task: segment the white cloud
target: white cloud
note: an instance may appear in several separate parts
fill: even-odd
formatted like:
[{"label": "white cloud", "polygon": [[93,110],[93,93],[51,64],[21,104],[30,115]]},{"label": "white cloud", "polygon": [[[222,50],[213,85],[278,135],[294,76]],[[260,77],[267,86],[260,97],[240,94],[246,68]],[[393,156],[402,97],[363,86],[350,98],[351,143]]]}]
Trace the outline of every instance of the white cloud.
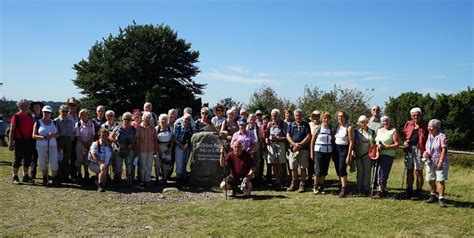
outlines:
[{"label": "white cloud", "polygon": [[248,71],[247,67],[246,67],[242,65],[228,65],[230,66],[225,67],[229,70],[240,74],[248,72]]},{"label": "white cloud", "polygon": [[205,79],[220,81],[231,82],[245,84],[249,85],[250,84],[274,84],[276,83],[278,85],[282,83],[280,81],[267,78],[263,77],[255,77],[251,76],[243,75],[228,73],[223,73],[217,70],[211,70],[211,71],[204,73],[203,72],[202,78]]}]

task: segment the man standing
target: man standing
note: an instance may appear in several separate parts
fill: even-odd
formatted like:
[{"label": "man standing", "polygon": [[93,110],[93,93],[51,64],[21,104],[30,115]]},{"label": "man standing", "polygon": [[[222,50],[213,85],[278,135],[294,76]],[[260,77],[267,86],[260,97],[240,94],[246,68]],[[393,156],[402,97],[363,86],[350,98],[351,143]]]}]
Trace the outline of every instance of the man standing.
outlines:
[{"label": "man standing", "polygon": [[32,139],[33,132],[34,120],[31,115],[28,111],[28,102],[25,98],[17,102],[17,107],[19,108],[19,112],[15,113],[11,118],[11,126],[10,124],[11,131],[9,137],[9,150],[14,151],[15,156],[12,170],[13,174],[12,180],[14,184],[20,184],[18,173],[19,168],[23,161],[23,182],[29,182],[30,178],[28,173],[28,169],[31,163],[33,152],[33,137]]},{"label": "man standing", "polygon": [[225,158],[225,159],[221,157],[220,162],[221,167],[230,166],[230,174],[223,180],[219,187],[223,190],[232,190],[232,194],[231,197],[235,197],[237,192],[238,186],[241,180],[241,190],[244,191],[245,198],[251,198],[251,191],[253,187],[251,180],[253,178],[255,171],[255,165],[252,159],[251,154],[243,150],[242,144],[240,140],[233,141],[232,147],[233,151],[229,152]]},{"label": "man standing", "polygon": [[94,141],[99,139],[98,132],[103,124],[107,121],[106,117],[105,116],[105,106],[101,105],[98,105],[96,109],[96,118],[92,119],[92,123],[94,124],[95,132],[96,137],[95,135]]},{"label": "man standing", "polygon": [[308,166],[309,166],[309,143],[311,139],[311,132],[309,124],[303,120],[303,114],[301,109],[296,109],[294,112],[295,122],[291,123],[287,132],[286,137],[289,143],[291,148],[289,158],[289,162],[291,173],[291,182],[290,186],[287,191],[296,191],[296,181],[298,173],[298,167],[301,171],[301,183],[300,181],[298,192],[305,192],[305,184]]},{"label": "man standing", "polygon": [[74,125],[73,121],[68,118],[68,114],[69,108],[65,105],[61,105],[59,109],[60,116],[55,119],[55,125],[58,130],[59,134],[57,141],[59,150],[62,151],[63,157],[59,164],[58,174],[62,182],[66,182],[69,180],[71,163],[72,148],[72,141],[74,137],[73,130],[74,132]]},{"label": "man standing", "polygon": [[[422,113],[421,109],[416,107],[410,110],[412,120],[408,121],[405,125],[403,129],[403,134],[405,150],[405,164],[407,171],[407,197],[413,200],[419,200],[422,194],[423,180],[423,170],[422,157],[425,150],[425,146],[428,135],[427,122],[422,119]],[[414,174],[414,170],[416,170],[416,193],[413,192]]]},{"label": "man standing", "polygon": [[158,126],[159,122],[158,124],[158,116],[153,112],[152,111],[152,104],[149,102],[147,102],[145,103],[143,108],[144,112],[149,112],[153,115],[152,116],[153,121],[150,123],[154,126],[152,127]]},{"label": "man standing", "polygon": [[380,119],[380,114],[381,110],[379,106],[378,105],[374,105],[371,110],[372,115],[370,119],[369,120],[368,127],[376,132],[377,132],[379,128],[382,128],[382,123]]}]

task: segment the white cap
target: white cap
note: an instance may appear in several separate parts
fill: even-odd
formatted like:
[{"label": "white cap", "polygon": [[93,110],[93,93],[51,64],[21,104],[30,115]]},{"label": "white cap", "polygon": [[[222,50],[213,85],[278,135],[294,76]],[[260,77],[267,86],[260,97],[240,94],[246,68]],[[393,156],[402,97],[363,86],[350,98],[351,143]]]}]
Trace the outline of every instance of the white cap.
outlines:
[{"label": "white cap", "polygon": [[358,118],[358,122],[366,121],[369,119],[364,115],[362,115]]},{"label": "white cap", "polygon": [[422,114],[422,112],[420,108],[418,107],[414,107],[416,108],[412,108],[410,111],[410,114],[414,113],[418,113],[417,112],[421,114]]},{"label": "white cap", "polygon": [[263,114],[261,110],[257,110],[255,113],[255,115]]},{"label": "white cap", "polygon": [[320,115],[321,114],[320,111],[316,110],[312,112],[312,116],[313,114],[316,115]]},{"label": "white cap", "polygon": [[241,108],[240,111],[240,113],[247,113],[248,114],[245,108]]},{"label": "white cap", "polygon": [[48,105],[47,105],[42,108],[42,112],[47,112],[51,113],[52,111],[52,107]]}]

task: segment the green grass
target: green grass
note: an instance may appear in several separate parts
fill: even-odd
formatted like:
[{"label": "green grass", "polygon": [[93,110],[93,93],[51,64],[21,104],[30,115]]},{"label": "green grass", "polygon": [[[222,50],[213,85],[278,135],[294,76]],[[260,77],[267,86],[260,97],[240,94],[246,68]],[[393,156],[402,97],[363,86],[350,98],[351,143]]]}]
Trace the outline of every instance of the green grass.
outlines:
[{"label": "green grass", "polygon": [[[449,208],[443,209],[434,204],[394,199],[375,200],[363,197],[351,196],[345,199],[340,199],[333,195],[316,196],[309,192],[303,194],[284,192],[257,191],[255,200],[226,200],[222,197],[182,202],[167,205],[145,204],[140,205],[123,203],[117,200],[119,193],[112,191],[103,193],[77,188],[50,188],[28,185],[15,186],[10,183],[12,154],[0,147],[0,236],[48,236],[87,235],[148,236],[164,235],[169,236],[349,236],[427,236],[436,235],[458,237],[474,237],[473,225],[474,217],[473,209],[474,193],[472,183],[474,176],[470,168],[463,168],[457,165],[451,166],[447,189]],[[401,160],[396,160],[389,182],[389,186],[395,197],[402,184],[403,169]],[[336,180],[331,166],[329,180]],[[349,174],[349,180],[354,182],[355,174]],[[337,185],[333,184],[332,190],[336,190]],[[179,192],[171,196],[179,196]]]}]

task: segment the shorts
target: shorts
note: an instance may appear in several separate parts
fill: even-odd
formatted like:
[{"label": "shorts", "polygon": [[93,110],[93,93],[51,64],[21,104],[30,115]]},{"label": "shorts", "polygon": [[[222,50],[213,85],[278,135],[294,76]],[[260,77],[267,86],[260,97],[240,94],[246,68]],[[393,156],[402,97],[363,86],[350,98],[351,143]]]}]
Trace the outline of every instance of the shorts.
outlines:
[{"label": "shorts", "polygon": [[15,155],[14,159],[13,168],[19,168],[23,161],[23,167],[28,168],[26,167],[30,167],[32,159],[34,147],[34,140],[23,140],[19,139],[14,141],[15,145],[15,149],[14,154]]},{"label": "shorts", "polygon": [[96,163],[92,163],[89,165],[89,169],[93,172],[97,174],[100,173],[100,165]]},{"label": "shorts", "polygon": [[332,153],[314,152],[314,172],[317,177],[321,177],[329,175],[328,174],[329,165],[332,157]]},{"label": "shorts", "polygon": [[291,170],[300,168],[301,169],[307,169],[309,166],[309,150],[299,150],[301,151],[294,152],[290,151],[288,159],[289,161],[289,166]]},{"label": "shorts", "polygon": [[268,145],[267,144],[268,154],[267,158],[268,164],[282,164],[286,163],[286,159],[285,142],[275,142],[277,143],[272,143]]},{"label": "shorts", "polygon": [[239,184],[239,179],[237,179],[229,175],[225,178],[224,178],[223,182],[225,182],[225,183],[230,185],[232,188],[236,188]]},{"label": "shorts", "polygon": [[437,170],[436,168],[437,166],[433,163],[426,163],[426,181],[434,181],[441,182],[449,179],[448,178],[449,163],[445,163],[442,170]]},{"label": "shorts", "polygon": [[406,155],[406,159],[405,163],[407,170],[414,170],[412,169],[419,170],[423,170],[422,161],[422,155],[420,149],[417,147],[419,146],[410,146],[410,148]]}]

